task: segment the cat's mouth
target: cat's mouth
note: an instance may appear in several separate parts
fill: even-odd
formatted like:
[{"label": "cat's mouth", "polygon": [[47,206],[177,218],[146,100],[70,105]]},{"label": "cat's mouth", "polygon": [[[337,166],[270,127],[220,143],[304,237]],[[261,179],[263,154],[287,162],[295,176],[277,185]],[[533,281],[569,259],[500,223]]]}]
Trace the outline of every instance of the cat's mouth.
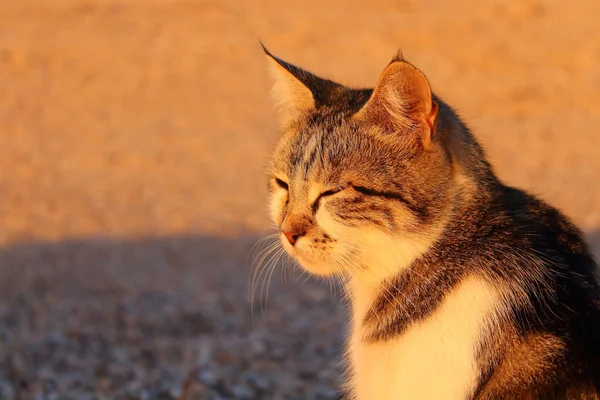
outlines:
[{"label": "cat's mouth", "polygon": [[317,240],[303,237],[298,240],[293,244],[281,233],[280,239],[284,248],[288,254],[292,257],[307,271],[315,275],[324,276],[333,274],[337,271],[335,263],[331,254],[333,250],[331,245],[327,246]]}]

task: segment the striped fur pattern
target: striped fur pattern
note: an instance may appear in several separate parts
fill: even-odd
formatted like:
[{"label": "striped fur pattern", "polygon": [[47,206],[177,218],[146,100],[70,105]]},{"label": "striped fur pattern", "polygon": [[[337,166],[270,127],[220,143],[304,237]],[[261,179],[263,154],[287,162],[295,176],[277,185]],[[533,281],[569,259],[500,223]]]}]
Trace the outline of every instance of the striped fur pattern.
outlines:
[{"label": "striped fur pattern", "polygon": [[272,219],[281,228],[281,240],[287,252],[306,270],[318,276],[339,276],[344,280],[352,315],[347,351],[347,398],[361,400],[400,399],[600,399],[600,292],[596,276],[596,265],[579,230],[561,212],[526,192],[508,186],[498,179],[474,137],[452,109],[432,93],[425,75],[398,54],[386,68],[374,89],[353,89],[321,78],[277,58],[266,50],[276,88],[274,93],[281,115],[281,136],[272,156],[270,185]]}]

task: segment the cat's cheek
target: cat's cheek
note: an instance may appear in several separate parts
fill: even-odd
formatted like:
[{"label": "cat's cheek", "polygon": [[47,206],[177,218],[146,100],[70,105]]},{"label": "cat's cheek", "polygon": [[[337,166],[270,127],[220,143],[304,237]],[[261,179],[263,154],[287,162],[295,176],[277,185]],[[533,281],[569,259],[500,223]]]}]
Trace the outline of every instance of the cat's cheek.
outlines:
[{"label": "cat's cheek", "polygon": [[338,239],[342,233],[343,227],[337,222],[335,220],[325,207],[321,207],[317,212],[315,216],[316,223],[320,227],[322,231],[330,237]]}]

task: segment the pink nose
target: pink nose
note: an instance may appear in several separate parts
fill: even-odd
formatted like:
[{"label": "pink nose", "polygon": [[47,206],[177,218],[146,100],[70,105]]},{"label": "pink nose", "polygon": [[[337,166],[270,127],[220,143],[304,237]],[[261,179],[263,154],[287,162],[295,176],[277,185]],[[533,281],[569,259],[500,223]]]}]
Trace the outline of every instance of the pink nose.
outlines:
[{"label": "pink nose", "polygon": [[282,229],[282,232],[292,246],[297,242],[298,238],[306,234],[306,231],[302,229],[298,229],[300,230],[283,231]]}]

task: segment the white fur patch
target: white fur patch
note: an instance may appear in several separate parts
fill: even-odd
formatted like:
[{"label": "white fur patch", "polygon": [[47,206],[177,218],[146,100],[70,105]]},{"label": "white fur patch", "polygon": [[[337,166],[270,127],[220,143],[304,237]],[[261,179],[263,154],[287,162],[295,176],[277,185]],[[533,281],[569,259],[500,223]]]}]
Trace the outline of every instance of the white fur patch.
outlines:
[{"label": "white fur patch", "polygon": [[349,354],[352,371],[351,388],[357,400],[402,399],[441,399],[446,400],[463,399],[473,390],[478,378],[478,371],[475,359],[477,345],[502,308],[501,294],[482,278],[473,276],[465,279],[447,295],[443,302],[433,314],[424,320],[411,326],[400,336],[391,340],[368,344],[362,339],[365,334],[360,323],[376,296],[376,286],[353,288],[354,325],[349,344]]}]

